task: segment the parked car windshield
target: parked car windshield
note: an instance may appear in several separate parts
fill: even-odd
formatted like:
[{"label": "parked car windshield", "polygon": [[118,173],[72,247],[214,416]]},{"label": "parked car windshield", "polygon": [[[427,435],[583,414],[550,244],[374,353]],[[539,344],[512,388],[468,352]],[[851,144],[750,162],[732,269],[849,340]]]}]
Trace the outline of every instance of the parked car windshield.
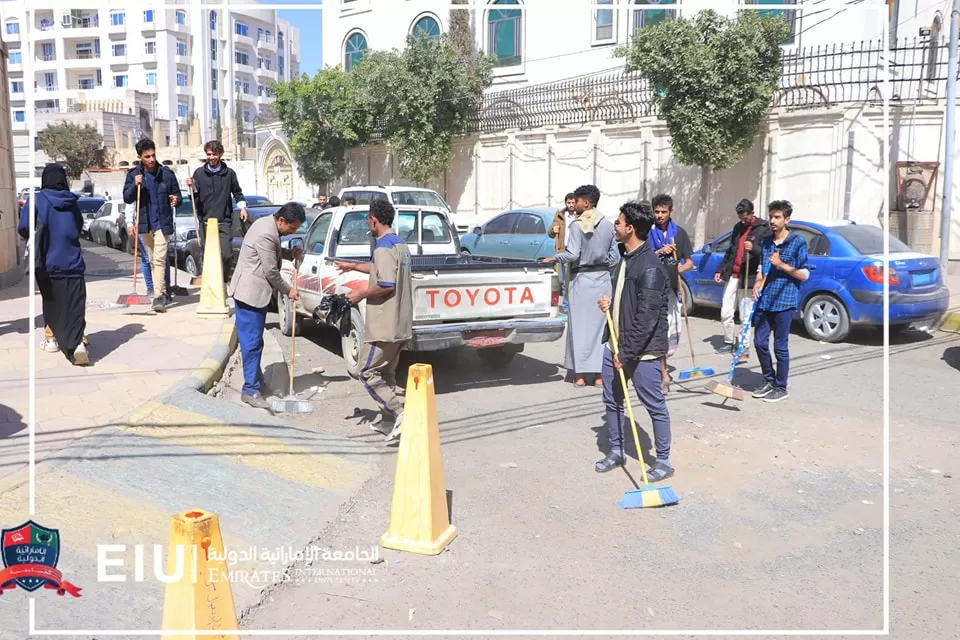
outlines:
[{"label": "parked car windshield", "polygon": [[[849,242],[858,251],[864,255],[871,255],[884,254],[884,231],[878,227],[855,225],[834,227],[834,231]],[[891,253],[906,252],[913,252],[910,247],[895,237],[890,236],[889,243],[889,249]]]},{"label": "parked car windshield", "polygon": [[244,200],[248,208],[254,207],[269,206],[275,204],[267,198],[262,196],[247,196]]},{"label": "parked car windshield", "polygon": [[306,213],[306,217],[305,222],[293,233],[298,234],[305,233],[320,214],[321,211],[313,209],[308,209]]},{"label": "parked car windshield", "polygon": [[428,191],[396,191],[392,193],[393,203],[397,205],[416,206],[433,206],[448,209],[446,204],[436,193]]}]

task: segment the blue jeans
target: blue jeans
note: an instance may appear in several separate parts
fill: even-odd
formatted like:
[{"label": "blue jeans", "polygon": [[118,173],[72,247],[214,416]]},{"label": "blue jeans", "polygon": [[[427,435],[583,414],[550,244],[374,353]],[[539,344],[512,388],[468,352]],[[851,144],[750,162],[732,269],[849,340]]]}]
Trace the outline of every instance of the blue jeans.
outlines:
[{"label": "blue jeans", "polygon": [[253,395],[259,393],[262,387],[263,377],[260,367],[264,343],[263,337],[268,307],[258,308],[250,306],[235,299],[235,323],[239,345],[241,352],[244,380],[242,395]]},{"label": "blue jeans", "polygon": [[[632,380],[635,389],[641,402],[651,419],[657,459],[666,461],[670,458],[671,440],[671,430],[670,417],[662,391],[661,380],[661,359],[627,363],[624,367],[624,372],[628,380]],[[611,454],[623,457],[623,446],[624,430],[632,430],[624,414],[624,394],[619,372],[614,367],[612,350],[605,346],[602,369],[604,416]],[[643,452],[637,452],[639,457]]]},{"label": "blue jeans", "polygon": [[[154,290],[154,285],[152,275],[152,269],[150,261],[140,236],[137,236],[138,247],[138,251],[141,258],[141,273],[148,290]],[[167,291],[169,292],[170,288],[170,283],[169,266],[164,271],[164,277]],[[169,251],[168,253],[168,264],[169,262]]]},{"label": "blue jeans", "polygon": [[[788,342],[794,310],[772,311],[756,309],[753,317],[755,348],[764,378],[767,382],[775,387],[786,390],[789,371],[789,351]],[[772,331],[774,339],[774,345],[773,350],[776,356],[777,364],[775,372],[772,362],[770,348],[770,336]]]}]

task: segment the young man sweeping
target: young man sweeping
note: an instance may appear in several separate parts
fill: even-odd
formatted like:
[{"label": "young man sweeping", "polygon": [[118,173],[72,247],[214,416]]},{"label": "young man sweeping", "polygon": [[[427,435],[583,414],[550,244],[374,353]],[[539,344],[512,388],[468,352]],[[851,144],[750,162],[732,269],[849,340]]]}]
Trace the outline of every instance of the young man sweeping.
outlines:
[{"label": "young man sweeping", "polygon": [[412,307],[411,258],[407,243],[391,229],[396,215],[393,205],[385,199],[377,198],[370,203],[367,220],[375,243],[370,263],[335,262],[338,272],[357,271],[370,274],[367,287],[361,290],[351,290],[345,295],[351,304],[358,304],[366,299],[364,343],[359,355],[360,371],[359,377],[366,390],[381,409],[380,418],[370,427],[384,435],[388,446],[399,445],[403,418],[403,403],[396,391],[396,372],[402,350],[412,337]]},{"label": "young man sweeping", "polygon": [[[798,306],[800,284],[809,277],[807,244],[803,238],[789,230],[788,224],[793,212],[791,202],[779,200],[769,204],[769,223],[773,234],[764,240],[762,247],[762,257],[753,291],[754,298],[760,297],[756,304],[753,321],[755,346],[765,383],[753,393],[753,398],[763,398],[765,402],[776,402],[788,398],[787,386],[789,367],[789,336],[793,315]],[[770,336],[772,332],[777,365],[774,371],[770,351]]]},{"label": "young man sweeping", "polygon": [[615,272],[613,297],[601,297],[597,303],[603,313],[610,310],[617,341],[618,356],[609,348],[612,337],[608,328],[603,331],[603,398],[609,447],[609,453],[594,466],[597,473],[604,473],[624,464],[623,446],[625,425],[623,388],[617,370],[623,367],[626,377],[632,381],[640,399],[651,418],[655,440],[656,458],[648,473],[649,482],[663,481],[675,474],[670,459],[671,437],[670,417],[661,387],[660,362],[668,348],[668,309],[671,292],[668,274],[647,239],[654,222],[653,212],[647,204],[628,202],[622,206],[615,227],[618,241],[622,243],[625,253]]},{"label": "young man sweeping", "polygon": [[679,345],[682,331],[682,317],[680,283],[680,274],[695,268],[691,257],[693,252],[692,244],[686,231],[672,220],[673,200],[669,195],[659,194],[653,198],[652,203],[655,225],[650,231],[648,239],[652,247],[658,254],[668,274],[671,288],[668,309],[668,351],[661,361],[661,386],[664,394],[669,393],[670,381],[667,364],[667,360],[675,352]]}]

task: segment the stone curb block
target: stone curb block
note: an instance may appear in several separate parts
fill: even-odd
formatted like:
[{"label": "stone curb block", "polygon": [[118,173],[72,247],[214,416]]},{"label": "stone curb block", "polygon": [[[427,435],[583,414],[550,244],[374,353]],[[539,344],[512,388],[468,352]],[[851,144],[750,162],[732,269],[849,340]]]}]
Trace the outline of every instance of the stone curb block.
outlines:
[{"label": "stone curb block", "polygon": [[223,374],[226,366],[237,346],[237,336],[235,324],[235,318],[232,316],[222,321],[220,334],[216,342],[208,353],[206,358],[192,374],[184,378],[169,391],[174,392],[180,390],[193,390],[206,393],[219,381]]},{"label": "stone curb block", "polygon": [[960,332],[960,310],[952,310],[947,312],[942,316],[940,329],[943,331],[947,331]]}]

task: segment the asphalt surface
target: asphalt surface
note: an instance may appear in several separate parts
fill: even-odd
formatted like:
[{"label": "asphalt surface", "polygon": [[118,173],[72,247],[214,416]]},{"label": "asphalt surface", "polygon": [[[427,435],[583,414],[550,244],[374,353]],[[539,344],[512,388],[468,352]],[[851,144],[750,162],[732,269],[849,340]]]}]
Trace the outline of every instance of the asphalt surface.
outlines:
[{"label": "asphalt surface", "polygon": [[[563,341],[529,347],[503,372],[486,371],[472,352],[417,354],[415,360],[433,364],[447,489],[452,492],[451,513],[460,534],[440,556],[431,557],[380,550],[381,564],[318,561],[303,564],[241,623],[249,629],[311,629],[880,629],[883,625],[883,351],[880,331],[857,331],[846,344],[828,345],[807,339],[800,328],[792,337],[791,398],[776,405],[749,400],[736,408],[723,407],[697,383],[674,388],[669,397],[677,475],[668,482],[681,497],[681,504],[660,510],[620,510],[615,504],[640,474],[635,459],[623,470],[600,476],[594,472],[602,414],[599,389],[576,389],[562,371]],[[960,335],[910,333],[891,338],[890,380],[891,592],[892,636],[898,638],[953,638],[960,626],[951,591],[960,557],[957,547],[956,389],[960,374]],[[297,426],[374,444],[379,471],[315,544],[342,551],[374,547],[388,526],[396,453],[366,426],[375,406],[357,382],[345,376],[336,335],[310,327],[296,340],[297,389],[326,384],[313,413],[286,417]],[[698,363],[724,373],[730,361],[712,352],[720,330],[713,310],[692,319]],[[736,377],[746,388],[760,381],[756,356]],[[637,409],[643,447],[649,444],[647,415]],[[685,341],[672,364],[679,369],[690,365]],[[290,340],[278,337],[285,354]]]}]

